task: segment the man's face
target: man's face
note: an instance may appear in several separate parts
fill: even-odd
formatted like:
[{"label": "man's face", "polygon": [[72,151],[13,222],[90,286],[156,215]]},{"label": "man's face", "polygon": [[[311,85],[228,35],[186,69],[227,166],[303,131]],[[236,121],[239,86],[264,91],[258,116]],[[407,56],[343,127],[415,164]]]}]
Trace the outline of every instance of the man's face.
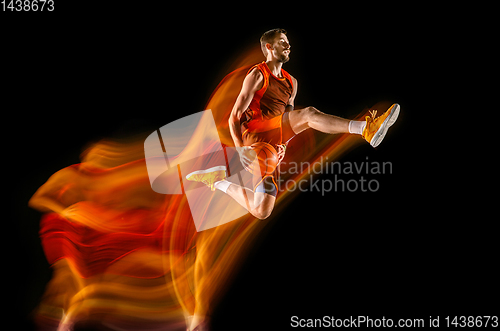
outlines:
[{"label": "man's face", "polygon": [[272,53],[273,51],[273,56],[277,58],[279,62],[285,63],[289,61],[290,48],[291,48],[290,44],[286,35],[282,33],[281,33],[279,37],[276,38],[272,46],[273,48]]}]

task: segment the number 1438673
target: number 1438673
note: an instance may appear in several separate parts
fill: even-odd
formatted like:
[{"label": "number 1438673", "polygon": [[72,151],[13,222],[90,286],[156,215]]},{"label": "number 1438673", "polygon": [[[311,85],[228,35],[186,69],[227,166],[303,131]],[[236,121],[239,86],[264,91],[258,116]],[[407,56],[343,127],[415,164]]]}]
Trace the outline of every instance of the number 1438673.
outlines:
[{"label": "number 1438673", "polygon": [[3,11],[18,11],[16,12],[25,11],[25,12],[32,11],[54,11],[54,0],[2,0],[1,2]]}]

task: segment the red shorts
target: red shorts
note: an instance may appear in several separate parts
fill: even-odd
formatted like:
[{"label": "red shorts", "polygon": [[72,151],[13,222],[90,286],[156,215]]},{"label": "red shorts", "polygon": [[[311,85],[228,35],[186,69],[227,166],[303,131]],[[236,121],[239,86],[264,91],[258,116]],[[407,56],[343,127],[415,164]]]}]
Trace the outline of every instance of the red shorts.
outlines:
[{"label": "red shorts", "polygon": [[[278,151],[278,145],[287,144],[295,135],[291,127],[289,120],[289,112],[285,112],[281,117],[281,126],[270,130],[257,132],[250,132],[244,122],[241,128],[243,133],[242,137],[244,146],[249,146],[257,142],[264,142],[272,145]],[[272,174],[254,178],[254,192],[262,192],[276,196],[278,189],[277,183],[279,178],[279,165]]]}]

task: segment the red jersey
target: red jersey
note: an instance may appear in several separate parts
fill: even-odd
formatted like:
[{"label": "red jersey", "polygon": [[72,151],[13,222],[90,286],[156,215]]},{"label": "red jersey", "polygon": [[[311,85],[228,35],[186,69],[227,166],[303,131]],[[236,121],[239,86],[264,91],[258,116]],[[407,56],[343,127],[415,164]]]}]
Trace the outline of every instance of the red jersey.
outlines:
[{"label": "red jersey", "polygon": [[256,92],[248,108],[242,116],[241,121],[246,131],[253,132],[262,132],[281,127],[281,116],[284,112],[293,91],[293,83],[290,75],[283,68],[281,71],[283,78],[274,76],[265,61],[252,67],[247,74],[256,68],[261,71],[264,79],[262,88]]}]

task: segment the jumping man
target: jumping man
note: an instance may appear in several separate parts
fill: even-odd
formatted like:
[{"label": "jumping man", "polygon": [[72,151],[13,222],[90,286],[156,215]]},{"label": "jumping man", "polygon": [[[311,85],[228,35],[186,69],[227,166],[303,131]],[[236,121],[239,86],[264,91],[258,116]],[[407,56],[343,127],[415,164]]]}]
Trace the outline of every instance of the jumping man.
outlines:
[{"label": "jumping man", "polygon": [[[260,40],[261,45],[266,61],[252,67],[245,78],[229,119],[230,132],[242,164],[248,171],[256,155],[250,146],[257,142],[265,142],[275,147],[280,162],[283,158],[287,142],[297,134],[310,128],[329,134],[349,133],[362,135],[364,139],[374,147],[378,146],[384,138],[389,128],[397,119],[400,109],[399,104],[394,104],[383,114],[375,119],[375,114],[363,121],[353,121],[324,113],[313,107],[294,110],[294,102],[297,92],[297,80],[281,68],[289,59],[291,47],[285,29],[274,29],[264,33]],[[198,181],[206,183],[215,181],[213,188],[223,191],[245,208],[254,216],[260,219],[266,219],[273,210],[278,189],[276,184],[278,175],[276,170],[272,175],[254,176],[254,190],[227,181],[225,167],[216,167],[209,169],[196,171],[186,176],[188,180]]]}]

